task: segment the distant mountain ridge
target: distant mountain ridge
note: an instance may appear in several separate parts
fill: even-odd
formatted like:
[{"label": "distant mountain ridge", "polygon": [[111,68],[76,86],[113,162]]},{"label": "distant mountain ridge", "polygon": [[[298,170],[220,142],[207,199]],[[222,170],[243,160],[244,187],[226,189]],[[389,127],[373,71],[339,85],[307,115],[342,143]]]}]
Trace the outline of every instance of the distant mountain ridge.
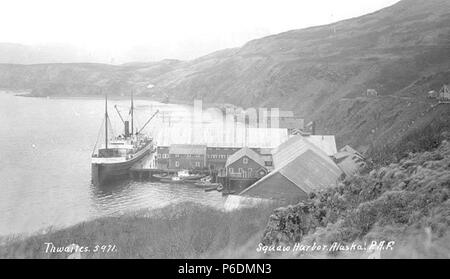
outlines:
[{"label": "distant mountain ridge", "polygon": [[86,61],[97,62],[111,62],[111,60],[107,54],[97,53],[99,52],[93,53],[83,49],[72,46],[60,44],[38,45],[30,45],[11,43],[6,43],[0,42],[0,63],[9,64],[30,64],[53,63],[77,63]]},{"label": "distant mountain ridge", "polygon": [[[279,107],[285,110],[293,110],[299,116],[309,120],[316,120],[319,133],[336,134],[340,145],[350,144],[364,151],[383,145],[399,142],[409,134],[437,122],[441,130],[449,114],[448,107],[436,106],[434,101],[426,98],[428,90],[437,90],[445,83],[450,83],[450,0],[404,0],[392,6],[371,14],[323,26],[291,31],[251,41],[242,47],[220,51],[189,61],[168,60],[152,63],[135,63],[118,66],[95,64],[53,64],[24,66],[16,65],[0,65],[0,88],[31,88],[33,96],[55,95],[79,95],[100,94],[105,88],[111,94],[128,94],[131,89],[143,96],[160,97],[167,94],[173,99],[190,100],[201,97],[204,101],[230,103],[247,107],[252,106]],[[364,96],[368,89],[378,92],[378,96]]]}]

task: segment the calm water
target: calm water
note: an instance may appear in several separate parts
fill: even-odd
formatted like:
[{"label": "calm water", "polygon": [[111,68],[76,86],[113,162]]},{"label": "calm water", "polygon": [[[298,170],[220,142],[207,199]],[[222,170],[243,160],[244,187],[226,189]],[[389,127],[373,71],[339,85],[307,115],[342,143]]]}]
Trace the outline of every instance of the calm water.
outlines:
[{"label": "calm water", "polygon": [[[127,181],[119,184],[100,187],[92,186],[90,182],[90,158],[103,118],[103,100],[81,99],[52,99],[17,97],[10,93],[0,92],[0,235],[23,233],[32,233],[51,226],[61,227],[70,225],[97,217],[143,209],[159,208],[169,204],[190,201],[221,207],[224,201],[222,194],[215,192],[206,193],[202,190],[190,185],[172,185],[156,183]],[[187,112],[185,107],[174,105],[163,105],[146,101],[137,101],[137,122],[143,124],[156,108],[175,111],[182,116]],[[110,105],[110,112],[113,124],[117,132],[120,123],[113,108],[114,104],[125,112],[129,101],[111,100]],[[165,125],[156,119],[148,131],[158,129],[158,125]]]}]

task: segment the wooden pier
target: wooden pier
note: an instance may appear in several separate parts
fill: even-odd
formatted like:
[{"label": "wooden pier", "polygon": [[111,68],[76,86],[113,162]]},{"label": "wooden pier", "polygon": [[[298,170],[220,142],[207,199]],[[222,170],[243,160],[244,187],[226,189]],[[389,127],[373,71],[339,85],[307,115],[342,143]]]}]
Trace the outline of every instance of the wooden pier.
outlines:
[{"label": "wooden pier", "polygon": [[[134,180],[141,180],[139,181],[148,180],[160,180],[154,178],[154,174],[167,174],[168,176],[177,175],[180,169],[163,169],[156,167],[155,160],[155,153],[152,153],[133,166],[129,171],[129,177]],[[215,173],[209,170],[199,171],[198,170],[195,172],[207,175],[212,175],[215,179]]]}]

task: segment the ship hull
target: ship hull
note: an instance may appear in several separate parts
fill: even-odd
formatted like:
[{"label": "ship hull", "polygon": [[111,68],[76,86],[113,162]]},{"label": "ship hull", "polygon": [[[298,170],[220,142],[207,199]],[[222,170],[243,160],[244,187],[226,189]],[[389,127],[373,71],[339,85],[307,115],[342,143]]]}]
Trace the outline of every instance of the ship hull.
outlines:
[{"label": "ship hull", "polygon": [[129,177],[129,171],[134,165],[142,160],[146,156],[151,153],[151,148],[148,148],[137,156],[132,159],[128,160],[124,162],[110,163],[91,163],[91,169],[92,183],[95,185],[104,185],[109,182],[124,179]]}]

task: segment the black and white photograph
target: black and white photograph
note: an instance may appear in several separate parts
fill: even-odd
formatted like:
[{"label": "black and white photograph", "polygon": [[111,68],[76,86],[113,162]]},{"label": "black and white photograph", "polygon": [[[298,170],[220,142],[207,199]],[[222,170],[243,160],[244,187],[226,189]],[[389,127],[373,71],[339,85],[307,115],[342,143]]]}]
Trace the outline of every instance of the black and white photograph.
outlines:
[{"label": "black and white photograph", "polygon": [[[280,269],[270,261],[325,259],[449,259],[450,251],[450,0],[48,0],[0,0],[0,259],[156,259],[183,260],[167,272],[199,278],[240,275],[262,278]],[[202,261],[219,260],[221,265],[201,265]]]}]

